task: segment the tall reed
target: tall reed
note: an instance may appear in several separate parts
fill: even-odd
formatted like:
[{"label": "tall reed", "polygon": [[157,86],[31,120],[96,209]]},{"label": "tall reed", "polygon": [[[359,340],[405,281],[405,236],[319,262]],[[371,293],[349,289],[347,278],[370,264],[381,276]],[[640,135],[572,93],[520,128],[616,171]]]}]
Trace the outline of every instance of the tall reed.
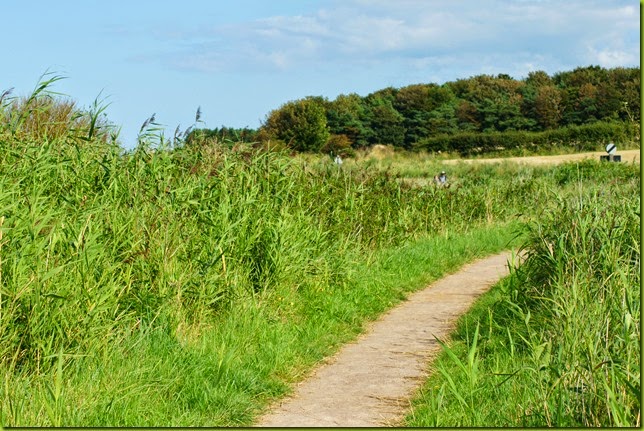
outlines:
[{"label": "tall reed", "polygon": [[[472,313],[463,318],[451,344],[437,363],[441,374],[430,378],[406,423],[414,426],[640,426],[641,399],[640,312],[640,251],[641,247],[640,182],[637,166],[585,162],[563,166],[553,171],[553,179],[566,188],[553,195],[552,205],[540,211],[525,224],[524,263],[507,279],[481,300]],[[462,361],[473,356],[471,349],[478,345],[478,385],[473,387],[468,373],[463,371]],[[472,399],[477,410],[472,414],[462,415],[463,400]],[[470,334],[474,325],[477,329],[473,339]]]},{"label": "tall reed", "polygon": [[[142,128],[137,148],[127,152],[118,146],[110,128],[100,120],[103,110],[98,102],[87,112],[77,112],[84,120],[77,124],[68,116],[61,127],[45,128],[58,108],[46,80],[25,103],[2,103],[0,131],[0,366],[4,380],[0,389],[2,424],[24,424],[25,411],[34,411],[27,424],[70,425],[81,415],[65,402],[77,386],[66,383],[90,379],[82,370],[87,363],[108,364],[113,356],[128,364],[126,379],[163,375],[164,386],[160,395],[147,386],[121,388],[96,414],[95,424],[141,425],[131,413],[150,407],[137,400],[164,399],[187,385],[182,379],[191,375],[190,396],[178,403],[190,411],[210,408],[208,402],[229,403],[222,388],[236,384],[232,376],[234,343],[214,347],[199,336],[202,327],[216,324],[229,310],[253,310],[261,316],[264,327],[239,316],[239,322],[259,332],[279,323],[293,339],[307,339],[298,332],[298,300],[339,285],[337,297],[353,301],[356,294],[348,290],[352,260],[422,238],[445,235],[446,240],[480,226],[506,224],[547,201],[550,188],[558,186],[551,171],[527,173],[469,170],[463,181],[448,189],[408,186],[396,175],[377,169],[338,168],[330,163],[304,163],[286,153],[243,145],[170,145],[156,130],[152,117]],[[205,369],[214,381],[213,392],[199,398],[197,377]],[[280,386],[268,380],[259,381],[247,377],[248,393],[262,393],[265,387]],[[203,357],[182,347],[191,342],[217,355]],[[325,313],[357,318],[331,301]],[[295,352],[271,355],[272,366],[288,357],[296,364]],[[170,362],[156,361],[152,345],[157,346]],[[258,342],[244,346],[249,351],[271,348]],[[161,417],[180,418],[178,411],[158,412]],[[99,366],[94,367],[98,383],[106,381]],[[252,366],[267,373],[271,363]],[[282,302],[281,295],[290,295],[291,301]],[[183,366],[193,374],[178,373]]]}]

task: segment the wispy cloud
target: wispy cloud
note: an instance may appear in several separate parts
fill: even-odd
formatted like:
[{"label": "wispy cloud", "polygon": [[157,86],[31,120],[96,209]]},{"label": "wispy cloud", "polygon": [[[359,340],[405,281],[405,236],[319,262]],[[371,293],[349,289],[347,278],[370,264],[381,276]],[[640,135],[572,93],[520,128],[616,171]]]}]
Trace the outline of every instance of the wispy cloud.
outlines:
[{"label": "wispy cloud", "polygon": [[455,68],[464,72],[489,69],[520,73],[529,67],[547,70],[590,64],[597,64],[608,67],[639,64],[639,11],[629,2],[610,1],[490,0],[464,3],[451,1],[399,0],[395,2],[380,0],[330,0],[324,7],[308,15],[274,16],[247,22],[201,29],[197,32],[185,30],[174,34],[175,49],[163,54],[163,61],[177,68],[208,72],[272,71],[302,71],[314,68],[328,69],[376,66],[396,62],[402,66],[436,75],[438,70]]}]

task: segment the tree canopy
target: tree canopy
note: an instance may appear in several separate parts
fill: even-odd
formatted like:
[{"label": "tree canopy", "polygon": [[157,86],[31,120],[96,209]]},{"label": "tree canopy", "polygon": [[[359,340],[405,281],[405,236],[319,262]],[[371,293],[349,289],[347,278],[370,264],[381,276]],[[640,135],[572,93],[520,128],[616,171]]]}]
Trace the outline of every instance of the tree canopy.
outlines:
[{"label": "tree canopy", "polygon": [[308,97],[307,98],[289,102],[274,110],[269,113],[263,128],[268,138],[276,139],[285,143],[289,147],[298,151],[317,152],[325,145],[330,136],[324,104],[325,102],[322,98]]},{"label": "tree canopy", "polygon": [[597,66],[589,66],[551,75],[539,70],[530,72],[524,79],[518,80],[504,74],[494,75],[479,75],[442,84],[415,84],[399,88],[388,87],[363,96],[354,93],[338,96],[333,100],[311,96],[288,102],[269,113],[259,131],[258,139],[270,139],[282,141],[286,146],[298,151],[316,152],[328,148],[329,139],[357,148],[380,144],[387,144],[403,148],[410,148],[420,141],[444,135],[454,135],[459,133],[536,132],[609,121],[640,123],[640,68],[622,68],[607,69]]}]

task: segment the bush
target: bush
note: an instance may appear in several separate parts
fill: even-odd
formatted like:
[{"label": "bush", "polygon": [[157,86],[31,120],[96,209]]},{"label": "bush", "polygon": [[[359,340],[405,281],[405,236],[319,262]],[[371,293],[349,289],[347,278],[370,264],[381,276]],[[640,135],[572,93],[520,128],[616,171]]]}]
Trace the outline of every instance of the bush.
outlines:
[{"label": "bush", "polygon": [[338,135],[334,134],[329,139],[326,144],[322,147],[321,152],[324,153],[330,153],[337,154],[343,157],[355,157],[355,151],[352,147],[352,143],[348,136],[342,134]]},{"label": "bush", "polygon": [[261,129],[271,139],[278,139],[286,143],[291,148],[297,151],[308,152],[318,152],[329,138],[329,132],[327,124],[325,109],[316,98],[307,98],[300,100],[289,102],[269,114],[265,123]]},{"label": "bush", "polygon": [[540,132],[517,131],[480,133],[468,132],[451,135],[441,135],[421,140],[414,146],[414,150],[439,151],[455,151],[463,155],[468,155],[495,152],[500,150],[523,149],[537,152],[541,150],[551,150],[558,146],[569,147],[579,151],[598,151],[603,150],[604,145],[611,141],[620,144],[629,144],[638,140],[640,132],[629,123],[613,122],[597,122],[592,124],[580,126],[572,126]]}]

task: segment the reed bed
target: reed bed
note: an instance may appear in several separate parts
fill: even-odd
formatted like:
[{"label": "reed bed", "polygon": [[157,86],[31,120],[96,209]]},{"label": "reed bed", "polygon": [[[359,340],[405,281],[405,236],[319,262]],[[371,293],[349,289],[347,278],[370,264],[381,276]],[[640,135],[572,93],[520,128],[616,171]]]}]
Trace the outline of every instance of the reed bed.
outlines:
[{"label": "reed bed", "polygon": [[514,234],[509,227],[551,203],[552,188],[567,186],[561,170],[536,169],[522,172],[516,167],[455,168],[458,180],[451,188],[409,186],[391,171],[356,165],[340,169],[329,161],[312,162],[250,145],[186,145],[178,139],[170,142],[155,128],[154,116],[142,126],[138,147],[127,152],[117,145],[117,129],[101,118],[106,107],[98,101],[89,109],[70,112],[53,102],[48,87],[57,77],[50,77],[23,101],[2,95],[0,132],[0,370],[0,424],[10,426],[195,426],[248,425],[269,400],[288,392],[288,387],[319,360],[359,332],[362,324],[402,299],[405,291],[413,290],[469,258],[503,249]]},{"label": "reed bed", "polygon": [[639,427],[641,423],[640,249],[641,245],[640,187],[639,166],[588,163],[568,165],[554,172],[557,183],[569,185],[568,192],[553,195],[553,205],[533,218],[523,226],[525,262],[507,279],[482,300],[471,314],[465,317],[435,367],[436,372],[420,393],[406,423],[410,426],[504,426]]}]

